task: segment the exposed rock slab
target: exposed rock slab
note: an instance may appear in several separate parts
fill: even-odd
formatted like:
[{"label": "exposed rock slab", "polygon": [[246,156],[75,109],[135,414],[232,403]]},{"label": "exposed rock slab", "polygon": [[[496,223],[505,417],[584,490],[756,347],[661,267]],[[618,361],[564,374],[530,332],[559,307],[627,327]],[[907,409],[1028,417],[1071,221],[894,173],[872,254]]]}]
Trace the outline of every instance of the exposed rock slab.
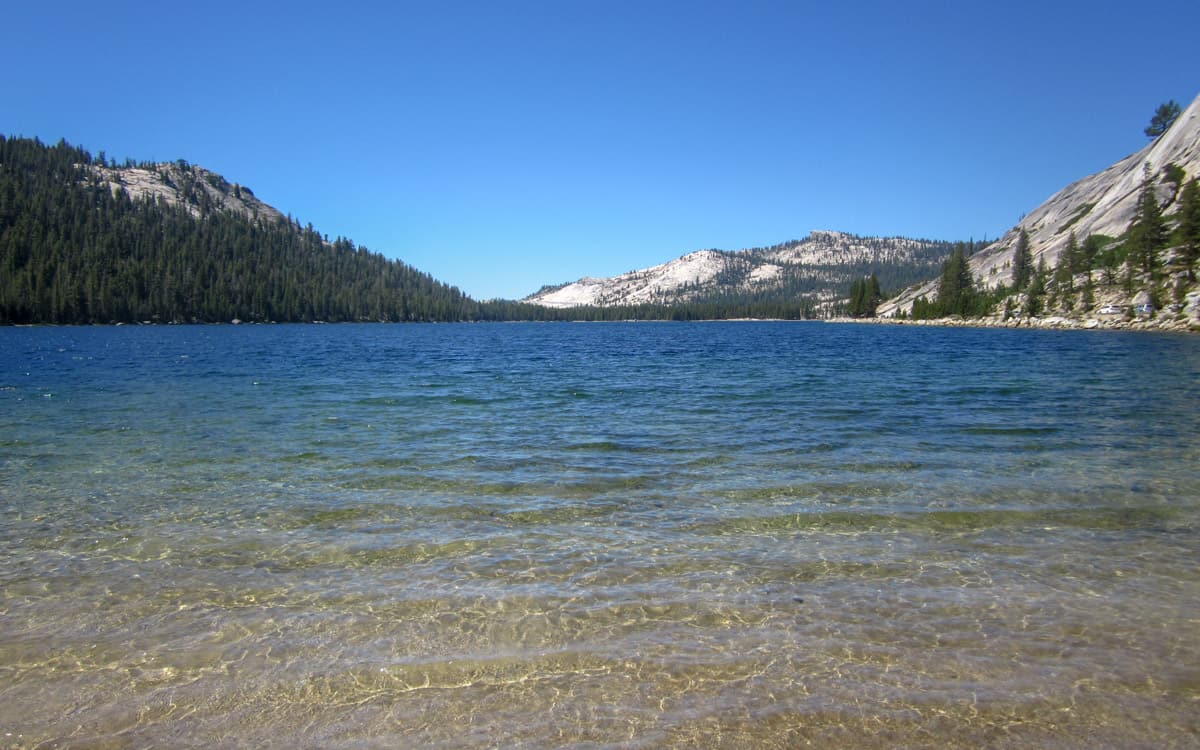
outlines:
[{"label": "exposed rock slab", "polygon": [[[996,241],[971,257],[969,262],[972,273],[984,286],[991,288],[1011,282],[1014,250],[1021,231],[1027,231],[1034,265],[1043,259],[1047,268],[1054,267],[1068,244],[1072,230],[1080,243],[1089,235],[1100,234],[1117,237],[1126,231],[1134,215],[1146,165],[1157,175],[1172,163],[1184,169],[1189,180],[1200,174],[1200,96],[1180,115],[1169,130],[1144,148],[1102,171],[1073,183],[1049,198]],[[913,300],[923,296],[933,299],[936,294],[937,279],[916,286],[880,306],[879,314],[887,318],[901,311],[911,311]],[[1178,210],[1178,187],[1161,179],[1155,188],[1167,216]]]}]

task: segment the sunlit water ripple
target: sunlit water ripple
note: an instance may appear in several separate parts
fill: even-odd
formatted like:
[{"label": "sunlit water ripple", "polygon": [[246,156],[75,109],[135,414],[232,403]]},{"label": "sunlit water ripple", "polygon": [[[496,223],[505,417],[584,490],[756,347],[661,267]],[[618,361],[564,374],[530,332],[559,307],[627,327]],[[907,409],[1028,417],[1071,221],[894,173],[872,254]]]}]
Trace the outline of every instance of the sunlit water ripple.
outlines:
[{"label": "sunlit water ripple", "polygon": [[1200,338],[1145,334],[894,328],[793,323],[63,328],[0,329],[0,747],[284,746],[289,747],[797,747],[1200,747]]}]

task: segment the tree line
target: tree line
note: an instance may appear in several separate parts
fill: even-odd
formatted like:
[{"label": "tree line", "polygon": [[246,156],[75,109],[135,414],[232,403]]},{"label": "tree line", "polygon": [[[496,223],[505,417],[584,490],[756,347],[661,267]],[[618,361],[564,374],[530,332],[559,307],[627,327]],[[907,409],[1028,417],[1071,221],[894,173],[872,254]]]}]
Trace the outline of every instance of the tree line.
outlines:
[{"label": "tree line", "polygon": [[[511,301],[478,301],[427,274],[339,237],[332,241],[292,217],[262,217],[223,210],[210,191],[195,189],[201,180],[230,195],[242,189],[181,160],[171,165],[181,204],[130,195],[102,180],[96,167],[118,168],[115,162],[62,141],[50,147],[37,140],[0,137],[0,324],[77,324],[126,322],[323,321],[515,321],[695,320],[741,318],[807,319],[818,315],[816,294],[833,280],[852,277],[849,299],[832,312],[870,317],[887,290],[910,284],[944,258],[938,298],[915,304],[913,316],[981,315],[998,297],[982,292],[971,277],[966,260],[982,243],[922,243],[910,259],[795,268],[776,289],[719,289],[688,301],[641,305],[551,308]],[[1152,261],[1138,247],[1161,242],[1162,232],[1146,217],[1120,257],[1132,253],[1144,267]],[[1053,284],[1019,261],[1011,290],[1028,290],[1036,300],[1038,285]],[[1100,253],[1095,239],[1089,237],[1087,258],[1109,263],[1114,252]],[[162,165],[140,163],[151,171]]]},{"label": "tree line", "polygon": [[[0,324],[79,324],[149,322],[155,323],[361,321],[514,321],[694,320],[730,318],[813,318],[813,305],[805,300],[744,294],[681,304],[556,309],[510,301],[481,302],[397,260],[390,260],[342,237],[331,241],[291,217],[266,218],[222,210],[205,191],[178,184],[184,203],[172,205],[161,199],[135,198],[101,180],[95,167],[116,168],[116,164],[63,141],[49,147],[38,140],[0,136]],[[201,179],[200,172],[182,160],[175,163],[188,183]],[[242,190],[210,175],[204,176],[217,190]]]}]

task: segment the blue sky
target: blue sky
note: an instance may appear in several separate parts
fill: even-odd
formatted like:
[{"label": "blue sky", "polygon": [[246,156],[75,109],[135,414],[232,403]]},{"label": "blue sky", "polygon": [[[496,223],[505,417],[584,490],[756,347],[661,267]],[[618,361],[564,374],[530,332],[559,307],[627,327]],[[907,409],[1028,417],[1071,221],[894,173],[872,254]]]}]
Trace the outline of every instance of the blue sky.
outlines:
[{"label": "blue sky", "polygon": [[0,61],[8,73],[0,100],[0,133],[76,143],[119,160],[189,160],[252,188],[259,197],[332,237],[342,236],[430,273],[478,298],[525,296],[544,284],[621,273],[704,248],[741,249],[803,237],[815,229],[947,239],[995,238],[1059,188],[1144,146],[1142,131],[1157,104],[1173,98],[1185,106],[1200,92],[1200,2],[1126,2],[670,2],[609,0],[544,2],[236,3],[11,3],[0,25]]}]

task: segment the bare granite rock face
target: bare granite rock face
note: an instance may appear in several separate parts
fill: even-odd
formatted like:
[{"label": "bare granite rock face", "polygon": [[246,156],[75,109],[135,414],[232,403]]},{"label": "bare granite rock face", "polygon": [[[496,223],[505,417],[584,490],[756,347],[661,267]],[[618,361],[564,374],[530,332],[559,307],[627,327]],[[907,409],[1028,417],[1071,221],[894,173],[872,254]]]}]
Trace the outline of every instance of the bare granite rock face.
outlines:
[{"label": "bare granite rock face", "polygon": [[[1170,216],[1178,210],[1181,186],[1164,179],[1164,171],[1170,164],[1183,168],[1189,180],[1200,174],[1200,96],[1180,115],[1169,130],[1144,148],[1100,172],[1084,178],[1064,188],[1030,213],[998,240],[969,258],[971,272],[985,287],[992,288],[1011,282],[1014,250],[1021,231],[1027,232],[1034,265],[1043,259],[1047,268],[1055,267],[1073,231],[1079,242],[1094,234],[1118,237],[1127,230],[1135,212],[1147,165],[1151,173],[1157,176],[1156,193],[1165,215]],[[909,312],[915,299],[924,296],[931,299],[936,295],[937,283],[935,279],[911,288],[879,306],[878,315],[891,318],[901,311]]]},{"label": "bare granite rock face", "polygon": [[948,249],[941,243],[903,238],[865,238],[834,231],[814,231],[807,238],[770,247],[736,251],[700,250],[662,264],[608,278],[586,277],[571,283],[543,288],[523,301],[553,307],[665,304],[702,300],[716,295],[747,293],[761,294],[788,289],[808,297],[819,307],[839,300],[852,280],[862,274],[858,269],[874,264],[938,263]]},{"label": "bare granite rock face", "polygon": [[126,167],[90,166],[91,175],[114,191],[123,190],[134,200],[147,198],[174,206],[185,206],[193,216],[200,216],[206,211],[226,211],[240,214],[249,218],[258,217],[270,223],[284,217],[278,210],[258,199],[249,188],[228,182],[224,177],[205,168],[179,161]]}]

